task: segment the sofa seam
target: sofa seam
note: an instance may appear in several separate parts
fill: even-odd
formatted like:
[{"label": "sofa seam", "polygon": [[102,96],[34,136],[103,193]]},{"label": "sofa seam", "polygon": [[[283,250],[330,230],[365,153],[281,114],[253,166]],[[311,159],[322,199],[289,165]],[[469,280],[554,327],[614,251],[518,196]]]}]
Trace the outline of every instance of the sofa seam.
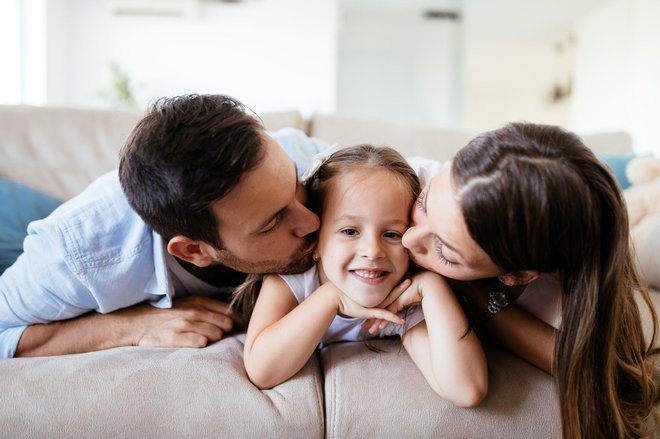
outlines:
[{"label": "sofa seam", "polygon": [[[332,407],[332,438],[337,438],[337,433],[336,429],[337,427],[337,408],[336,404],[337,402],[335,380],[336,382],[336,376],[333,374],[331,377],[331,386],[330,384],[331,389],[332,403],[331,401]],[[328,349],[328,364],[332,364],[332,349]]]},{"label": "sofa seam", "polygon": [[324,392],[322,392],[320,388],[324,386],[324,380],[320,380],[323,376],[323,369],[322,369],[320,356],[317,355],[318,367],[319,372],[319,376],[315,376],[315,380],[317,384],[315,387],[316,389],[317,398],[319,402],[317,405],[317,413],[322,422],[321,428],[320,429],[321,437],[325,437],[325,415],[324,411],[325,407],[325,397]]}]

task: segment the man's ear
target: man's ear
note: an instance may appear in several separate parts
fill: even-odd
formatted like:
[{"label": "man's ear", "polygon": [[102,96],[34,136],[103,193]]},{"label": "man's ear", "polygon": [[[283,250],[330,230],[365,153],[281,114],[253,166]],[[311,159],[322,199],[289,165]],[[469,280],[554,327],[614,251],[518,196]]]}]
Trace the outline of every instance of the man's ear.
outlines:
[{"label": "man's ear", "polygon": [[530,270],[526,270],[515,273],[510,273],[502,275],[497,278],[505,285],[509,286],[522,285],[526,285],[530,283],[538,278],[540,274],[538,271]]},{"label": "man's ear", "polygon": [[169,240],[167,247],[168,252],[174,256],[180,259],[200,267],[206,267],[210,265],[214,262],[213,252],[211,246],[201,241],[196,241],[182,235],[178,235]]}]

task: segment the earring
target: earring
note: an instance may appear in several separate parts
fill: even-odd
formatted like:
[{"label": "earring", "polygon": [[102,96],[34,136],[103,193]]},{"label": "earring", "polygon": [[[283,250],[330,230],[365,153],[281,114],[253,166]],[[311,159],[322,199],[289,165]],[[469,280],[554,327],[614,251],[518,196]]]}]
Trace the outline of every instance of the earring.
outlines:
[{"label": "earring", "polygon": [[505,280],[504,276],[498,276],[497,278],[500,283],[505,284]]}]

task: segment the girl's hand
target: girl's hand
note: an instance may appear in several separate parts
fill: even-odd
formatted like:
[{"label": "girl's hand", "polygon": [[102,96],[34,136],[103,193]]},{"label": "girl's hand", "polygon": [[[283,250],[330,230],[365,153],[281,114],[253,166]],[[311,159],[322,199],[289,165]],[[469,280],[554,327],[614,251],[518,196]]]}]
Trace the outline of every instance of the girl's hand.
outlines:
[{"label": "girl's hand", "polygon": [[442,277],[435,273],[426,271],[415,274],[411,280],[411,284],[385,308],[395,313],[412,305],[421,303],[424,296],[424,283],[428,281],[424,280],[432,278],[435,282],[439,282],[447,283]]},{"label": "girl's hand", "polygon": [[[384,303],[393,296],[394,298],[386,307],[387,310],[396,313],[403,309],[415,304],[421,303],[424,296],[424,285],[436,283],[440,282],[449,288],[447,281],[436,273],[426,271],[415,274],[412,279],[408,279],[391,291]],[[383,329],[387,326],[388,322],[382,320],[378,321],[367,321],[362,326],[362,330],[368,331],[371,335]],[[398,291],[398,294],[393,294]]]},{"label": "girl's hand", "polygon": [[[410,278],[405,278],[402,282],[392,289],[392,290],[388,295],[378,306],[378,308],[385,308],[397,299],[405,291],[410,287],[412,282]],[[370,334],[374,334],[383,329],[389,324],[389,320],[379,319],[368,319],[362,324],[361,329],[370,333]]]},{"label": "girl's hand", "polygon": [[[395,323],[398,324],[403,324],[404,320],[394,313],[388,310],[380,308],[368,308],[361,306],[333,285],[338,301],[338,314],[349,317],[365,319],[377,319]],[[327,283],[325,286],[329,286]]]},{"label": "girl's hand", "polygon": [[385,308],[389,306],[393,302],[405,291],[411,286],[412,282],[411,278],[407,278],[403,280],[402,279],[401,283],[394,287],[388,295],[377,307],[380,308]]}]

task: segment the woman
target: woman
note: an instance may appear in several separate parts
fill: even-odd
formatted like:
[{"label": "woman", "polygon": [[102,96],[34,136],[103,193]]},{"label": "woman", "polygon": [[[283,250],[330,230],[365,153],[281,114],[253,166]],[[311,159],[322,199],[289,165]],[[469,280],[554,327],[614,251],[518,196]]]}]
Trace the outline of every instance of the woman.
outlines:
[{"label": "woman", "polygon": [[[653,405],[658,401],[658,389],[653,380],[650,360],[656,329],[656,317],[648,293],[637,272],[630,241],[626,206],[615,179],[576,135],[552,126],[514,123],[476,138],[460,151],[452,163],[433,177],[420,196],[412,215],[412,226],[404,235],[403,242],[417,264],[452,279],[468,281],[496,277],[500,282],[472,282],[456,287],[469,298],[483,326],[513,352],[554,376],[558,387],[564,437],[638,437],[644,434]],[[649,307],[655,324],[650,345],[645,343],[638,309],[634,296],[639,293]],[[390,306],[391,311],[406,305],[405,293]]]}]

